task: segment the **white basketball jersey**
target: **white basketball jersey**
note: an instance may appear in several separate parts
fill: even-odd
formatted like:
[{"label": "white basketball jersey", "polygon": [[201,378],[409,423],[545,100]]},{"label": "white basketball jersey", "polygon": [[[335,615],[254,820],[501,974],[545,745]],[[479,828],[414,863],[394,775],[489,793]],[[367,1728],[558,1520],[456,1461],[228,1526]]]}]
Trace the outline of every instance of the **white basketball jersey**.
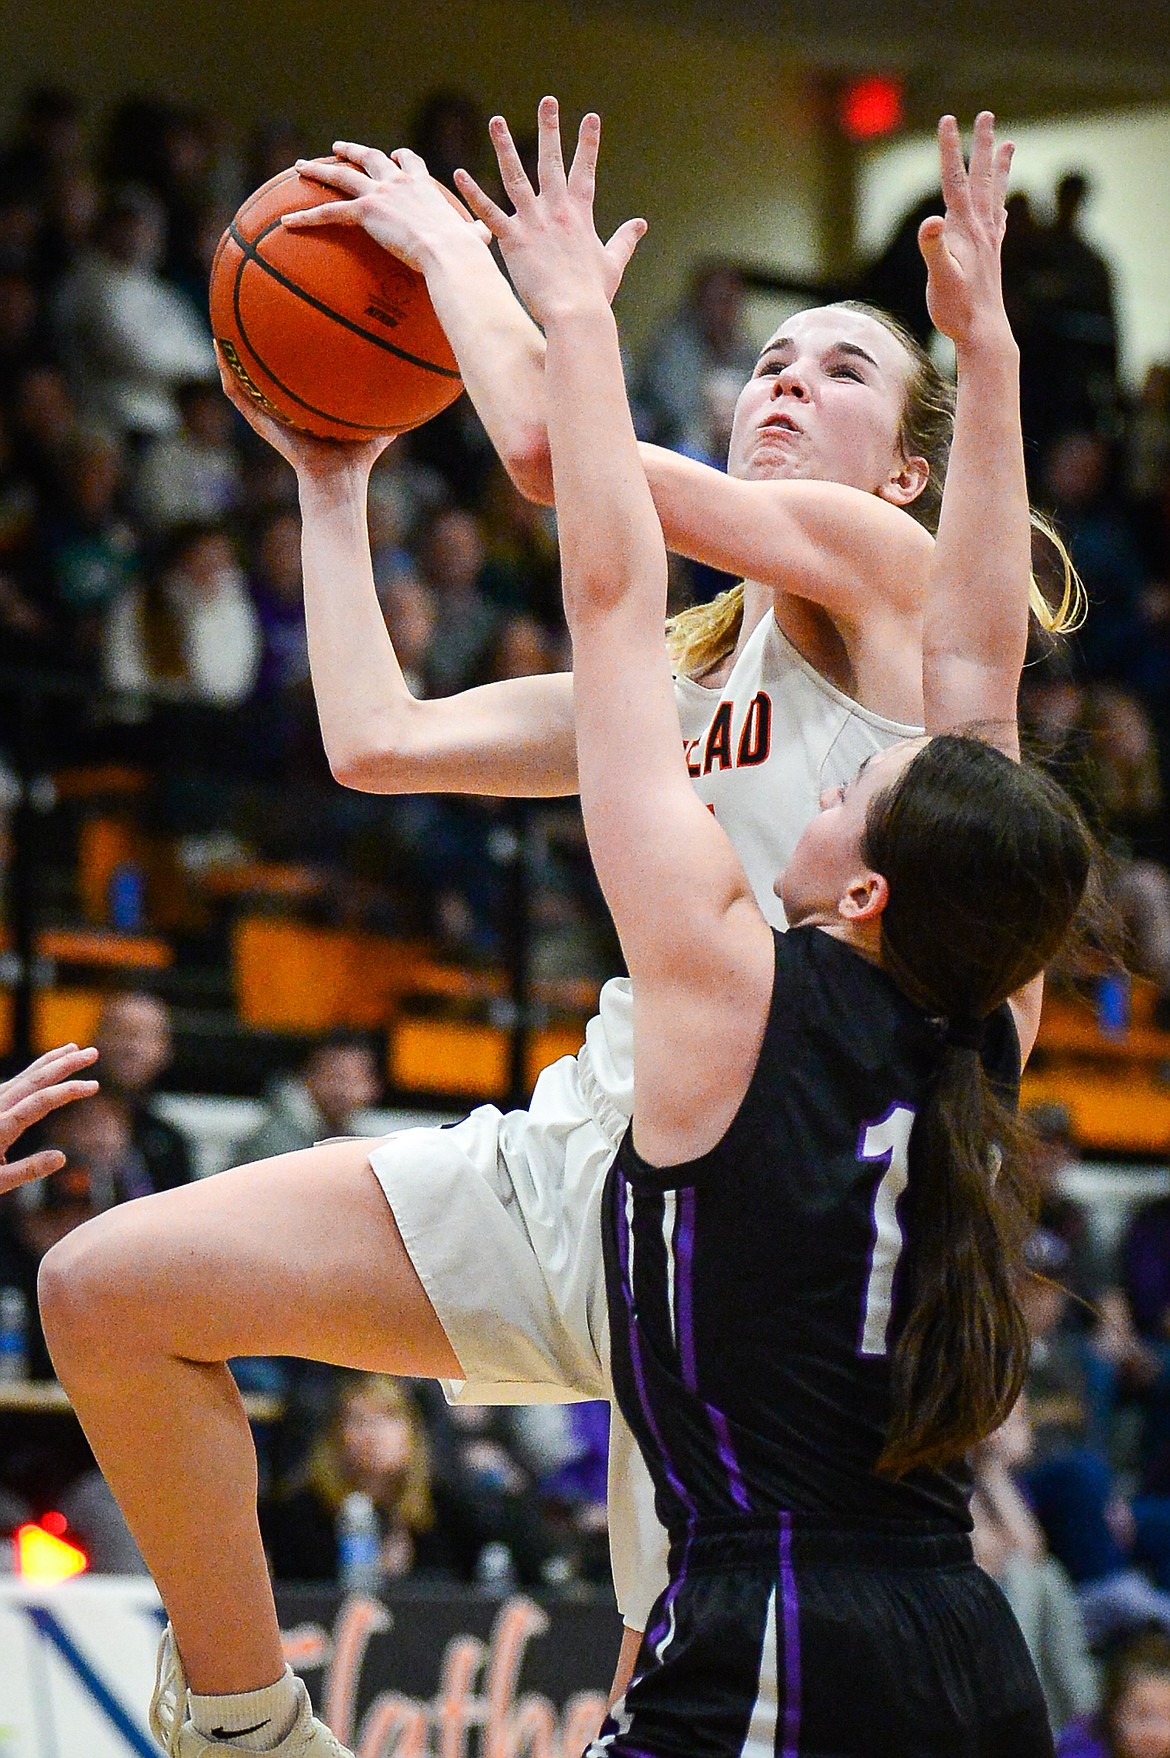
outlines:
[{"label": "white basketball jersey", "polygon": [[[765,918],[780,930],[787,926],[774,885],[806,824],[816,815],[823,791],[850,781],[867,756],[922,731],[868,711],[827,682],[792,646],[769,611],[748,637],[724,686],[714,690],[684,678],[676,678],[676,696],[687,763],[697,792],[729,836]],[[633,1112],[632,1005],[628,979],[613,979],[602,988],[598,1015],[590,1022],[579,1060],[582,1084],[611,1132]]]}]

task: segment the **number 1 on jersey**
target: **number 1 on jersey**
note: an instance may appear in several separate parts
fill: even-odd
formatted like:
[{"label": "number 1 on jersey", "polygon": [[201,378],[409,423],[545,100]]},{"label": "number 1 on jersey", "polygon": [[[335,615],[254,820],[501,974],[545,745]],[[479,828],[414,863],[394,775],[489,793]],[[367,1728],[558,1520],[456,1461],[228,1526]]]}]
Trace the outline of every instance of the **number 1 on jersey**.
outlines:
[{"label": "number 1 on jersey", "polygon": [[911,1107],[896,1104],[880,1119],[864,1127],[856,1154],[860,1161],[884,1164],[885,1168],[875,1190],[872,1209],[873,1237],[861,1318],[859,1354],[879,1357],[887,1352],[887,1335],[892,1309],[895,1275],[904,1240],[896,1208],[909,1177],[908,1156],[909,1140],[916,1113]]}]

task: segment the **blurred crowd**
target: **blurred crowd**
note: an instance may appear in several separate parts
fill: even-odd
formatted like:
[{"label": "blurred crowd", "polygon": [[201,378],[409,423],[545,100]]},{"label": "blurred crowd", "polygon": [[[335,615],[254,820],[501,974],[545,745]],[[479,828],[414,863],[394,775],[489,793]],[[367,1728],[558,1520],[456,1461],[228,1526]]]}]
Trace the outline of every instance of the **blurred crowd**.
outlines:
[{"label": "blurred crowd", "polygon": [[[137,767],[150,781],[143,812],[189,876],[235,858],[299,861],[325,874],[335,910],[389,930],[432,934],[469,956],[498,952],[498,885],[491,855],[499,811],[486,802],[373,800],[340,795],[324,764],[309,683],[294,475],[240,420],[220,392],[206,313],[207,274],[218,237],[244,193],[313,145],[273,127],[237,151],[211,117],[141,98],[120,104],[91,141],[79,99],[65,90],[30,91],[15,132],[0,153],[0,662],[13,680],[0,695],[0,768],[30,718],[29,697],[51,676],[36,764],[49,770],[82,762]],[[553,518],[515,493],[465,400],[418,435],[389,449],[371,484],[370,531],[378,593],[412,690],[438,696],[503,677],[563,668],[567,661]],[[547,845],[549,938],[569,941],[568,962],[590,963],[585,865],[571,820]],[[423,106],[413,139],[437,164],[481,158],[478,112],[455,93]]]},{"label": "blurred crowd", "polygon": [[[300,862],[327,874],[328,908],[343,919],[427,934],[469,958],[499,956],[502,881],[494,851],[510,822],[492,802],[347,796],[328,777],[313,712],[301,595],[299,528],[292,472],[239,422],[218,387],[205,310],[206,273],[220,232],[244,193],[316,144],[272,126],[240,149],[216,118],[144,98],[124,102],[97,128],[70,91],[32,90],[0,157],[0,804],[39,691],[37,766],[116,765],[144,775],[143,816],[189,875],[244,857]],[[1036,1655],[1066,1758],[1170,1758],[1170,1197],[1138,1210],[1115,1241],[1061,1187],[1078,1151],[1059,1106],[1036,1115],[1047,1194],[1026,1298],[1036,1346],[1025,1400],[975,1461],[977,1552],[1009,1596]],[[1170,842],[1164,796],[1170,740],[1170,363],[1152,367],[1135,395],[1121,384],[1111,271],[1082,229],[1090,184],[1075,172],[1059,182],[1047,217],[1013,197],[1004,283],[1022,352],[1027,453],[1035,503],[1055,516],[1089,594],[1089,619],[1076,638],[1035,653],[1021,697],[1032,739],[1080,795],[1112,847],[1131,966],[1154,981],[1170,1014]],[[491,1411],[446,1405],[433,1387],[284,1361],[236,1363],[240,1387],[279,1414],[257,1418],[266,1542],[278,1577],[345,1582],[358,1529],[375,1536],[374,1573],[536,1586],[605,1578],[605,1409],[593,1405]],[[378,595],[411,689],[425,695],[567,664],[554,521],[515,492],[464,399],[388,452],[372,478],[370,528]],[[24,1369],[35,1379],[52,1375],[34,1309],[36,1265],[51,1243],[93,1212],[193,1176],[193,1148],[155,1102],[171,1056],[169,1011],[156,994],[111,995],[98,1026],[103,1094],[59,1115],[52,1137],[70,1155],[67,1173],[0,1202],[0,1290],[20,1296]],[[732,264],[708,261],[629,375],[640,432],[722,468],[736,395],[754,360],[743,279]],[[31,1424],[0,1456],[0,1526],[58,1506],[104,1568],[142,1566],[83,1445]],[[231,1157],[251,1159],[347,1132],[381,1096],[380,1061],[361,1037],[338,1035],[314,1044]],[[609,959],[575,817],[569,808],[540,841],[537,922],[558,969],[604,968]],[[441,178],[462,162],[483,176],[486,130],[471,98],[441,92],[419,112],[412,139]],[[930,341],[914,237],[931,201],[918,206],[856,287]],[[675,604],[710,595],[727,582],[701,568],[676,569]],[[150,923],[150,894],[120,904],[123,927]]]}]

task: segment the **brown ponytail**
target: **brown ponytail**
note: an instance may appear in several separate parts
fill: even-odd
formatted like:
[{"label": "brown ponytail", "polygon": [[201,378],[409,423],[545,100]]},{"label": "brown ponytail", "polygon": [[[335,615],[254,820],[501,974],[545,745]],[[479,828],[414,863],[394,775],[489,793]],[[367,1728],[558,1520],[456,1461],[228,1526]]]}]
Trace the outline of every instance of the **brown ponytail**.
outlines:
[{"label": "brown ponytail", "polygon": [[[1022,766],[979,739],[944,734],[925,744],[891,787],[872,799],[867,815],[864,859],[889,882],[889,899],[882,918],[881,963],[913,1001],[941,1021],[980,1022],[1047,965],[1073,926],[1094,865],[1093,841],[1074,804],[1044,772]],[[998,1427],[1016,1399],[1028,1366],[1029,1339],[1018,1296],[1023,1247],[1036,1207],[1024,1132],[1003,1094],[995,1090],[967,1031],[943,1034],[937,1073],[911,1133],[907,1223],[916,1248],[893,1360],[894,1417],[878,1469],[892,1475],[951,1460]]]}]

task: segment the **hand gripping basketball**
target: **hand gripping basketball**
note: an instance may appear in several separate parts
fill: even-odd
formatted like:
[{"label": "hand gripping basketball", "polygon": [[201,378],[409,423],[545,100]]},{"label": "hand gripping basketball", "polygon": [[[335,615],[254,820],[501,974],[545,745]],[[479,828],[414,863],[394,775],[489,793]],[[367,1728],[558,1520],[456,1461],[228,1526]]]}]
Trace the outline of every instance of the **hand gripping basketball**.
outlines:
[{"label": "hand gripping basketball", "polygon": [[[210,300],[213,333],[223,358],[249,398],[279,420],[321,438],[355,440],[405,431],[433,417],[458,396],[463,383],[420,274],[378,245],[363,229],[333,215],[300,230],[284,224],[286,215],[320,208],[321,181],[291,169],[267,183],[244,203],[221,240],[212,269]],[[465,226],[473,224],[452,195]]]}]

